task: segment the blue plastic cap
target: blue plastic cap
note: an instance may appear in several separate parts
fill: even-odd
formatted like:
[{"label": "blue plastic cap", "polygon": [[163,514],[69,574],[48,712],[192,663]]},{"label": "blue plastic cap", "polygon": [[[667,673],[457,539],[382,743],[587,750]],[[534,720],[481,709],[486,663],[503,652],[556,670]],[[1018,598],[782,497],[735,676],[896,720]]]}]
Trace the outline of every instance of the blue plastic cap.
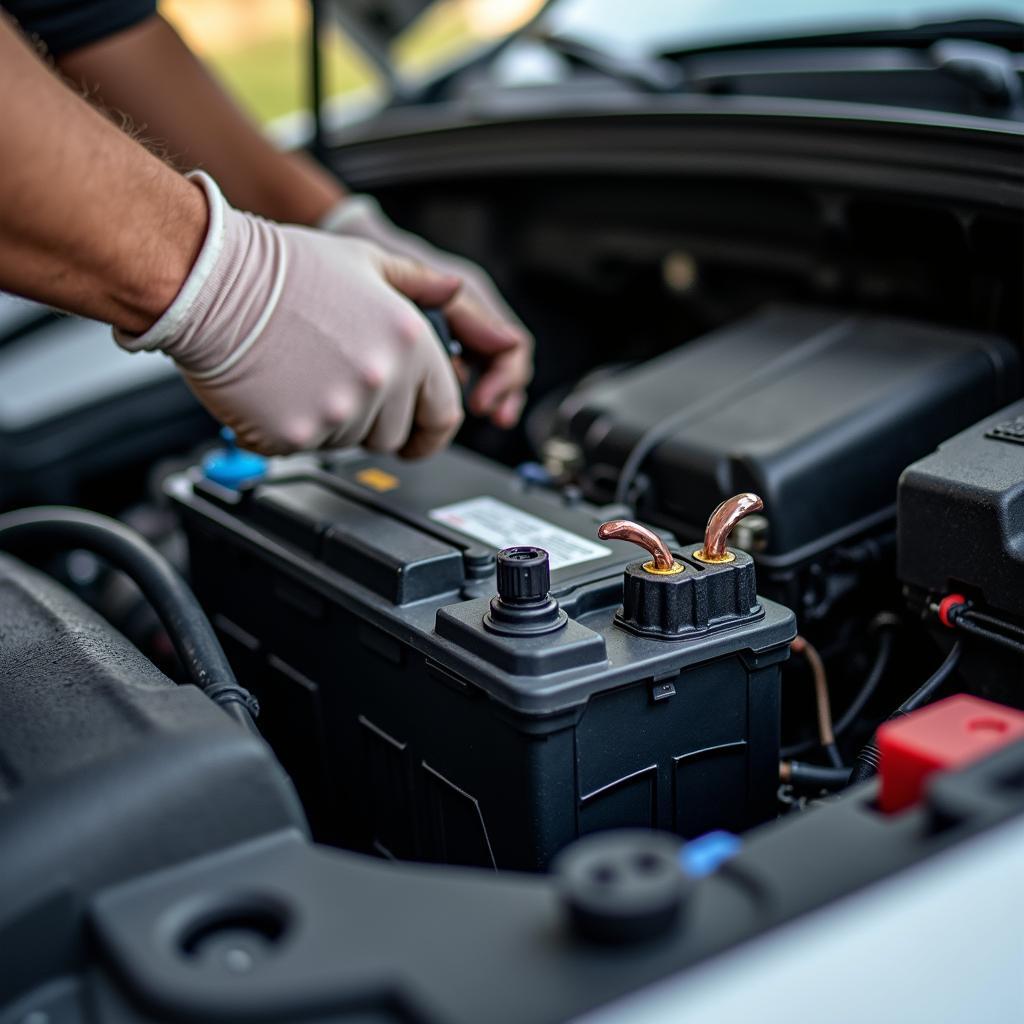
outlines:
[{"label": "blue plastic cap", "polygon": [[528,461],[518,465],[515,471],[522,480],[529,484],[544,486],[551,486],[553,482],[551,475],[544,466],[537,462],[533,461]]},{"label": "blue plastic cap", "polygon": [[267,474],[267,460],[260,455],[239,448],[233,431],[225,426],[220,433],[224,443],[224,447],[211,453],[203,462],[202,467],[205,477],[212,482],[235,491],[247,484],[257,482]]},{"label": "blue plastic cap", "polygon": [[719,866],[734,855],[741,848],[741,840],[733,834],[725,831],[712,831],[684,844],[679,855],[680,863],[684,873],[693,878],[702,878],[715,872]]}]

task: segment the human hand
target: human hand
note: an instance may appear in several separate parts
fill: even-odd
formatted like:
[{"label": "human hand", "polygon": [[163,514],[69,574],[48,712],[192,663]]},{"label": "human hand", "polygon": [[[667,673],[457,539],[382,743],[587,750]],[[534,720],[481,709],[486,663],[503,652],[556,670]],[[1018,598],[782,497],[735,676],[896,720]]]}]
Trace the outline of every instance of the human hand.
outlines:
[{"label": "human hand", "polygon": [[453,274],[463,281],[462,287],[445,310],[452,332],[483,368],[469,398],[470,409],[476,414],[489,416],[496,425],[509,429],[518,421],[525,399],[525,389],[532,376],[533,338],[503,298],[488,274],[472,261],[437,248],[418,236],[399,228],[387,218],[374,199],[364,195],[352,195],[343,200],[321,220],[320,227],[338,234],[372,241],[387,251],[413,260],[443,274]]},{"label": "human hand", "polygon": [[[365,241],[300,227],[279,225],[231,208],[210,177],[197,172],[192,178],[206,193],[209,210],[208,234],[194,266],[172,305],[141,337],[114,331],[118,342],[128,349],[160,349],[175,360],[194,392],[215,417],[234,429],[242,446],[267,454],[354,445],[416,457],[433,453],[448,444],[463,419],[457,378],[430,325],[414,304],[452,307],[461,283],[456,277],[429,269]],[[495,330],[465,309],[462,331],[493,338]]]}]

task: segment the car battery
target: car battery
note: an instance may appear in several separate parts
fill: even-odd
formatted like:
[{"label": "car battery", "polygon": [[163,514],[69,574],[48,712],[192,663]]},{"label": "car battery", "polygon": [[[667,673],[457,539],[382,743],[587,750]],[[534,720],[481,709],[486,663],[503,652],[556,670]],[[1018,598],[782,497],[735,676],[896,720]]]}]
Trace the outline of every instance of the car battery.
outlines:
[{"label": "car battery", "polygon": [[780,671],[796,629],[790,610],[756,595],[753,560],[723,543],[744,502],[717,514],[714,558],[629,523],[602,524],[602,510],[531,486],[513,472],[467,452],[454,449],[419,464],[360,453],[271,460],[264,476],[235,489],[209,479],[197,468],[167,482],[189,537],[192,584],[219,632],[239,677],[261,700],[260,727],[294,779],[320,839],[393,857],[499,868],[542,869],[561,848],[581,834],[622,825],[656,827],[690,837],[715,829],[741,830],[774,816],[778,772]]}]

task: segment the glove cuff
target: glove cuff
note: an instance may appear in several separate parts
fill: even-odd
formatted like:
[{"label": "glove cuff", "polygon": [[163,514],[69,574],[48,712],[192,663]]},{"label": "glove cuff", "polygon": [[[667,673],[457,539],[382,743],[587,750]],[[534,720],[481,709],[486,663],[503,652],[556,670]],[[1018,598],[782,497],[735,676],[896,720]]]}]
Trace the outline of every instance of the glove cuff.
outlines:
[{"label": "glove cuff", "polygon": [[123,348],[129,351],[153,350],[160,349],[182,332],[192,316],[197,299],[219,260],[224,246],[226,201],[215,181],[203,171],[193,171],[185,176],[201,187],[206,198],[208,211],[208,222],[206,235],[197,259],[174,300],[156,322],[143,335],[134,335],[113,327],[114,340]]},{"label": "glove cuff", "polygon": [[338,234],[345,234],[355,231],[359,234],[359,228],[368,223],[372,224],[387,219],[376,199],[367,194],[350,194],[335,204],[315,225],[318,229]]}]

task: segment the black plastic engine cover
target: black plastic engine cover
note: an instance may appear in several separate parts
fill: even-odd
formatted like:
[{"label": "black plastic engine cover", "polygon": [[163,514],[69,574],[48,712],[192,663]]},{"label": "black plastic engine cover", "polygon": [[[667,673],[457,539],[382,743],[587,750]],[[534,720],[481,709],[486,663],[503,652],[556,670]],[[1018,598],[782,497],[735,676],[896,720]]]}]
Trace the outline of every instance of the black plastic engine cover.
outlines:
[{"label": "black plastic engine cover", "polygon": [[174,685],[106,622],[57,583],[9,556],[0,554],[0,945],[4,962],[0,975],[0,1006],[39,978],[65,971],[81,956],[84,941],[81,920],[84,905],[98,888],[253,837],[289,828],[305,830],[305,821],[291,784],[263,742],[245,732],[195,687]]},{"label": "black plastic engine cover", "polygon": [[641,465],[652,486],[641,498],[640,514],[687,539],[699,537],[708,511],[733,493],[750,490],[763,497],[770,529],[757,548],[760,566],[784,567],[811,557],[892,518],[899,472],[955,432],[1019,395],[1018,356],[1011,344],[995,336],[951,329],[905,319],[790,305],[771,306],[632,370],[602,380],[578,396],[557,432],[581,447],[587,496],[602,501],[601,481],[615,480],[633,450],[650,431],[669,421],[672,428]]}]

